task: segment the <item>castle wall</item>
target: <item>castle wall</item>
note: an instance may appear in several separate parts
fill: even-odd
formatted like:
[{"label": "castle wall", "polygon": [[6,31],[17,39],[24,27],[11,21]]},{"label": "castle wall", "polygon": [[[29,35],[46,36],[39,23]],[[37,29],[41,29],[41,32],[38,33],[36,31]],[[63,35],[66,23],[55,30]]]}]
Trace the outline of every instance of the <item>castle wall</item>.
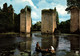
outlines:
[{"label": "castle wall", "polygon": [[24,7],[26,8],[21,10],[20,19],[20,32],[26,33],[30,33],[31,31],[31,11],[26,7]]},{"label": "castle wall", "polygon": [[25,19],[26,21],[25,16],[25,12],[24,12],[20,14],[20,32],[25,32],[26,31],[25,26],[26,28],[25,24],[26,26]]},{"label": "castle wall", "polygon": [[71,14],[70,27],[70,31],[72,32],[76,32],[78,30],[79,26],[79,10],[76,8],[75,8],[71,10]]},{"label": "castle wall", "polygon": [[56,20],[56,12],[55,14],[54,12],[53,17],[52,23],[53,22],[52,32],[54,32],[57,27]]},{"label": "castle wall", "polygon": [[42,18],[41,31],[43,33],[54,33],[54,29],[56,28],[56,22],[55,24],[56,17],[54,13],[54,10],[42,10]]},{"label": "castle wall", "polygon": [[26,18],[26,32],[29,33],[31,32],[31,12],[29,11],[27,11]]}]

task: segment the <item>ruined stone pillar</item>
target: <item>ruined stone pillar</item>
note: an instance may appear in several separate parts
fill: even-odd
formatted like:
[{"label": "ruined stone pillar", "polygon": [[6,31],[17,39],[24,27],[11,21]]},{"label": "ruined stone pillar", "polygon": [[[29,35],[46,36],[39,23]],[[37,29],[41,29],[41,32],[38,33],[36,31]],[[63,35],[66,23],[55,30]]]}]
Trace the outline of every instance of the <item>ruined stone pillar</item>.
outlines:
[{"label": "ruined stone pillar", "polygon": [[28,7],[26,10],[26,33],[30,33],[31,31],[31,11]]},{"label": "ruined stone pillar", "polygon": [[20,15],[20,32],[24,32],[24,34],[26,30],[25,28],[26,26],[25,27],[26,23],[25,20],[26,22],[25,15],[25,11],[26,10],[22,9]]},{"label": "ruined stone pillar", "polygon": [[43,10],[42,11],[42,18],[41,31],[43,33],[50,33],[50,34],[54,33],[54,31],[56,27],[56,10],[50,9],[46,9],[48,10],[45,9]]},{"label": "ruined stone pillar", "polygon": [[74,32],[78,31],[79,27],[79,12],[78,8],[74,7],[72,8],[71,9],[71,14],[70,27],[70,32],[74,33]]},{"label": "ruined stone pillar", "polygon": [[31,9],[26,6],[25,8],[21,10],[20,17],[20,32],[26,33],[30,33],[31,31]]}]

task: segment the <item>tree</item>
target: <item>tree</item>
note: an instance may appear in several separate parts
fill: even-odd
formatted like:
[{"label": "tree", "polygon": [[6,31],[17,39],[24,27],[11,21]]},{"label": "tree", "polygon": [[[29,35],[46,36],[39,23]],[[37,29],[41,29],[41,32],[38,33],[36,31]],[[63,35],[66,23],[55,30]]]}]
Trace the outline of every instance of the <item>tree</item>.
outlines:
[{"label": "tree", "polygon": [[1,6],[0,8],[0,13],[1,11]]},{"label": "tree", "polygon": [[13,14],[14,14],[12,5],[11,4],[8,8],[7,5],[7,3],[5,3],[2,10],[1,8],[0,11],[0,24],[1,28],[0,26],[0,32],[7,32],[14,31],[14,30],[13,27],[14,29],[13,18]]},{"label": "tree", "polygon": [[68,21],[62,21],[59,25],[59,30],[63,33],[70,33],[70,20],[66,20]]},{"label": "tree", "polygon": [[8,23],[9,25],[8,21],[7,23],[8,19],[7,13],[3,12],[0,12],[0,32],[6,32],[8,29]]},{"label": "tree", "polygon": [[33,25],[32,26],[32,31],[40,31],[41,29],[41,21],[37,22]]},{"label": "tree", "polygon": [[16,15],[18,14],[14,13],[14,31],[16,32],[20,32],[20,14]]},{"label": "tree", "polygon": [[56,18],[57,30],[59,27],[59,18],[57,10],[56,12]]},{"label": "tree", "polygon": [[80,8],[80,0],[67,0],[67,5],[68,7],[72,6],[76,6]]}]

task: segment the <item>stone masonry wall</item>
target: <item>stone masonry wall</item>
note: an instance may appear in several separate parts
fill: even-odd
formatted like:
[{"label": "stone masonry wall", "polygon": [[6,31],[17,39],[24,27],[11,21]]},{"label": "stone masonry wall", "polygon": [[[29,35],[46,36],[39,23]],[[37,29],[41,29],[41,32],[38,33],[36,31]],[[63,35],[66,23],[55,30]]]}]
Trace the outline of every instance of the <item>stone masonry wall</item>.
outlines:
[{"label": "stone masonry wall", "polygon": [[52,32],[54,32],[57,27],[56,20],[56,13],[53,13],[53,17],[52,15],[53,19],[53,21],[52,19],[53,23]]},{"label": "stone masonry wall", "polygon": [[31,32],[31,12],[29,11],[27,11],[26,18],[26,32],[29,33]]},{"label": "stone masonry wall", "polygon": [[21,10],[20,19],[20,32],[26,33],[30,33],[31,31],[31,11],[27,9],[29,8],[25,7],[26,8]]},{"label": "stone masonry wall", "polygon": [[26,31],[25,26],[26,28],[25,24],[26,26],[25,19],[26,21],[25,16],[25,12],[21,12],[20,15],[20,32],[25,32]]},{"label": "stone masonry wall", "polygon": [[79,27],[79,10],[76,8],[75,8],[71,10],[71,15],[70,26],[70,30],[72,33],[77,31]]},{"label": "stone masonry wall", "polygon": [[56,23],[55,20],[56,22],[56,18],[55,11],[53,10],[48,9],[50,10],[42,10],[42,18],[41,31],[43,33],[54,33],[54,31],[56,27]]}]

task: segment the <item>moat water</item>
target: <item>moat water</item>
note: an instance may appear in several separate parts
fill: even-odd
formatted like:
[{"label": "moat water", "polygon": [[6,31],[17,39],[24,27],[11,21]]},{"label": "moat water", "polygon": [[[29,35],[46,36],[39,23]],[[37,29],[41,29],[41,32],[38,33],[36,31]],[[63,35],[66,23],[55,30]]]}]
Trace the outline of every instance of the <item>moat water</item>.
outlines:
[{"label": "moat water", "polygon": [[[79,53],[78,53],[80,49],[79,46],[80,48],[80,35],[65,34],[55,35],[47,35],[49,34],[45,35],[41,35],[41,33],[39,32],[33,32],[35,33],[24,35],[25,34],[13,35],[2,35],[4,34],[0,35],[0,56],[70,56],[68,55],[72,56],[70,55],[74,56],[72,55],[79,56]],[[50,53],[43,53],[37,52],[35,51],[36,43],[39,42],[39,46],[40,44],[41,48],[46,49],[50,48],[50,46],[54,46],[55,50],[56,50],[56,54],[55,55]]]}]

